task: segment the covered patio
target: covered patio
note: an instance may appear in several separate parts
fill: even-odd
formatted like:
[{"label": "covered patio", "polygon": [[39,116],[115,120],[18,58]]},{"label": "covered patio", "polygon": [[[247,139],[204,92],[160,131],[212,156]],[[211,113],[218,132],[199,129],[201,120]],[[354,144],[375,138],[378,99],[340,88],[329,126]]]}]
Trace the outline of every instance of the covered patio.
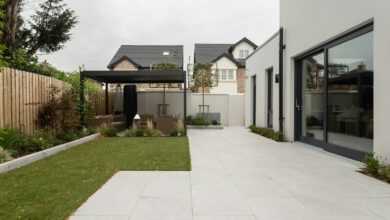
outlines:
[{"label": "covered patio", "polygon": [[[105,88],[105,111],[107,116],[109,113],[109,84],[119,84],[125,86],[120,90],[123,94],[123,114],[127,127],[131,126],[134,118],[137,113],[141,117],[140,121],[145,127],[158,129],[166,134],[170,132],[176,124],[182,124],[185,129],[185,119],[187,115],[187,93],[186,72],[182,70],[141,70],[137,71],[82,71],[80,75],[80,103],[81,119],[80,117],[81,126],[86,126],[87,124],[85,115],[86,101],[84,85],[87,78],[104,84]],[[143,95],[143,100],[139,99],[138,91],[136,86],[142,84],[165,84],[159,93],[154,92],[154,97]],[[166,84],[173,84],[181,84],[180,91],[173,97],[169,99],[171,103],[167,102]],[[144,107],[141,112],[139,107],[143,102],[148,102],[148,107]],[[172,102],[182,102],[182,108],[178,109],[176,104],[172,106]]]}]

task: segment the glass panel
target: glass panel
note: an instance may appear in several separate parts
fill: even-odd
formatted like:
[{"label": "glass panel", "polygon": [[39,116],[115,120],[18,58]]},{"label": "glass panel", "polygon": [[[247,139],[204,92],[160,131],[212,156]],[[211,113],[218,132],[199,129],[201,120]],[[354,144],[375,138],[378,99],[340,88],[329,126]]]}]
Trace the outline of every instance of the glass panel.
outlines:
[{"label": "glass panel", "polygon": [[306,58],[302,61],[302,110],[302,135],[306,137],[313,138],[319,140],[324,140],[324,83],[324,54],[322,53],[317,55]]},{"label": "glass panel", "polygon": [[221,80],[226,80],[227,79],[226,70],[224,69],[225,70],[221,70],[221,78],[222,76]]},{"label": "glass panel", "polygon": [[230,69],[229,71],[228,69],[228,79],[230,80],[234,80],[234,70]]},{"label": "glass panel", "polygon": [[372,152],[373,144],[373,32],[369,33],[329,49],[329,68],[328,91],[328,142],[334,144],[365,152]]}]

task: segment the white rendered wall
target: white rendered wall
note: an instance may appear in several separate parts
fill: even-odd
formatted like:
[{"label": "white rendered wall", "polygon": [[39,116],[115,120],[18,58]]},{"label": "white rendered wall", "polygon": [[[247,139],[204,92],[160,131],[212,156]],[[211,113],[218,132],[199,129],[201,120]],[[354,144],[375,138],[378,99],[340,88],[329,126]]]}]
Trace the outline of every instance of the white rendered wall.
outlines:
[{"label": "white rendered wall", "polygon": [[[210,105],[210,112],[216,112],[221,113],[221,123],[225,126],[244,126],[244,114],[245,110],[244,103],[244,95],[240,94],[233,95],[229,94],[205,94],[205,105]],[[193,93],[188,95],[187,103],[188,109],[187,115],[196,115],[199,111],[199,107],[202,103],[202,93]]]},{"label": "white rendered wall", "polygon": [[285,124],[287,138],[293,141],[294,131],[294,66],[293,57],[316,45],[357,25],[372,18],[374,19],[374,151],[379,155],[390,158],[390,136],[388,130],[390,122],[389,114],[390,110],[389,88],[390,76],[389,70],[390,50],[390,1],[380,0],[366,1],[368,0],[329,0],[325,1],[321,0],[280,0],[281,11],[280,16],[281,25],[285,30],[285,42],[286,46],[284,67],[285,69],[285,92],[286,120]]},{"label": "white rendered wall", "polygon": [[236,94],[238,90],[237,85],[236,75],[237,69],[237,65],[227,58],[223,57],[220,59],[212,65],[211,69],[214,71],[217,69],[232,69],[235,71],[234,74],[234,80],[223,81],[219,81],[217,86],[210,89],[210,93],[219,94]]},{"label": "white rendered wall", "polygon": [[248,50],[249,54],[249,55],[254,51],[253,47],[246,42],[243,42],[241,43],[235,47],[235,48],[232,52],[234,58],[237,59],[243,59],[240,56],[240,50]]},{"label": "white rendered wall", "polygon": [[245,126],[251,126],[253,119],[253,107],[252,76],[256,75],[257,84],[256,105],[256,125],[260,127],[267,127],[267,96],[268,98],[267,89],[267,78],[266,70],[272,67],[273,71],[274,79],[272,80],[273,84],[273,127],[275,130],[279,130],[279,84],[275,83],[275,75],[279,73],[279,60],[278,56],[279,46],[279,37],[277,36],[269,42],[262,47],[257,50],[254,54],[247,59],[246,64],[246,73],[247,77],[246,84],[246,91],[245,96],[246,104],[246,121]]},{"label": "white rendered wall", "polygon": [[[205,93],[205,105],[210,105],[210,112],[217,112],[221,113],[221,123],[225,126],[244,126],[244,114],[245,110],[244,103],[244,94],[238,94],[233,95],[227,94],[209,94]],[[158,104],[163,104],[163,92],[146,91],[148,92],[137,92],[138,114],[151,114],[158,118]],[[166,94],[166,104],[169,104],[168,109],[168,114],[180,118],[182,118],[184,114],[184,96],[183,92],[167,91]],[[202,93],[195,93],[187,92],[187,115],[196,115],[199,111],[199,105],[202,105]],[[123,98],[123,93],[118,93],[117,98],[113,102],[114,106],[120,103],[116,108],[118,110],[122,106]]]}]

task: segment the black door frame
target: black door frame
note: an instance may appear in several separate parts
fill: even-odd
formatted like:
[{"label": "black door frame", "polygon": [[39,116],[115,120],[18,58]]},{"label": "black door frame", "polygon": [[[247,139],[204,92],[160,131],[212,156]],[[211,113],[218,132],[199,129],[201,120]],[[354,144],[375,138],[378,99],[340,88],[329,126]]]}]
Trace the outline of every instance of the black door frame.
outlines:
[{"label": "black door frame", "polygon": [[[295,81],[294,85],[295,89],[295,94],[294,98],[295,102],[294,114],[295,122],[294,126],[295,130],[294,135],[296,141],[300,141],[306,143],[322,148],[327,151],[357,160],[363,160],[367,153],[344,147],[328,143],[328,97],[328,52],[330,48],[371,32],[374,30],[374,23],[373,18],[343,33],[331,39],[326,41],[311,49],[295,57],[294,56],[295,74]],[[302,131],[302,81],[302,60],[308,57],[321,53],[322,51],[324,54],[325,73],[324,96],[324,128],[324,141],[317,140],[303,136]]]},{"label": "black door frame", "polygon": [[256,74],[251,77],[252,81],[252,125],[256,126],[256,113],[257,107],[256,109],[257,101],[257,84],[256,80],[257,80]]},{"label": "black door frame", "polygon": [[273,67],[271,67],[266,70],[267,84],[267,128],[273,128],[273,97],[274,93],[273,88],[273,75],[274,75],[273,71]]}]

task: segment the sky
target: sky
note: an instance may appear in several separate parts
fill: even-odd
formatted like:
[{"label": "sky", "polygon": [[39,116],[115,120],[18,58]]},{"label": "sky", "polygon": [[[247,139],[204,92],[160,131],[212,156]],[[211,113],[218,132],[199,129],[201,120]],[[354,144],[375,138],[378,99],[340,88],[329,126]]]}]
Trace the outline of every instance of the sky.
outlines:
[{"label": "sky", "polygon": [[[193,57],[194,43],[234,43],[245,37],[260,45],[279,29],[279,0],[164,0],[63,0],[69,7],[74,10],[79,22],[72,32],[72,37],[62,50],[46,55],[40,55],[40,60],[46,60],[58,68],[65,71],[75,71],[82,65],[89,70],[106,70],[109,62],[121,44],[163,44],[184,45],[184,60],[187,65],[189,56]],[[42,0],[26,0],[24,15],[27,19]]]}]

